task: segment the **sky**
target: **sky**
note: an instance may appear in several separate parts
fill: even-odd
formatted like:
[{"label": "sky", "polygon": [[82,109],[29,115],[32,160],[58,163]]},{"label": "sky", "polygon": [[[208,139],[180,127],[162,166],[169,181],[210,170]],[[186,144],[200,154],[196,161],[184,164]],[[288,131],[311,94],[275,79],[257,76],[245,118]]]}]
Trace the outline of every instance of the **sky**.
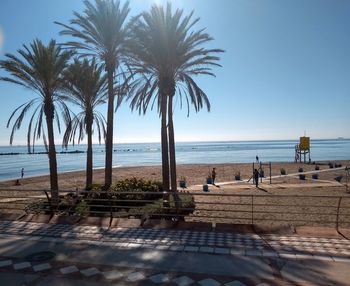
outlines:
[{"label": "sky", "polygon": [[[186,15],[194,9],[194,16],[201,19],[193,28],[197,30],[204,28],[214,39],[207,47],[224,49],[220,62],[223,67],[213,69],[216,77],[203,76],[196,78],[197,83],[206,93],[210,99],[212,108],[209,114],[205,108],[198,113],[192,110],[188,118],[186,108],[181,109],[178,101],[174,113],[175,135],[176,141],[270,140],[297,139],[305,134],[313,139],[324,139],[341,137],[350,138],[350,1],[346,0],[213,0],[172,0],[173,7],[184,9]],[[59,35],[60,28],[53,21],[67,23],[72,17],[72,10],[82,12],[84,8],[83,2],[79,0],[0,0],[0,58],[4,59],[5,53],[16,53],[16,50],[38,38],[46,43],[52,38],[63,43],[67,38]],[[156,109],[150,110],[143,116],[131,111],[127,102],[115,113],[114,130],[114,143],[137,142],[160,142],[160,120]],[[36,96],[33,92],[7,82],[0,82],[0,145],[9,145],[10,129],[5,128],[7,121],[13,110],[21,104]],[[167,3],[161,0],[130,0],[131,16],[150,9],[151,5]],[[26,124],[15,134],[14,145],[26,144]],[[56,133],[56,142],[60,145],[62,136]],[[0,77],[7,74],[0,69]],[[106,112],[104,106],[101,111]]]}]

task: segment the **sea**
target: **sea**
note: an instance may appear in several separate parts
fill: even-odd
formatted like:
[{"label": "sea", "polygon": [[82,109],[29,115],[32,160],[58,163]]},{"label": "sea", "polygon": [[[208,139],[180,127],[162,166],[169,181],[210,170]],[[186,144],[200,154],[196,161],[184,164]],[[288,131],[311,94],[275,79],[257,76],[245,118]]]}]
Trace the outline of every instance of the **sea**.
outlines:
[{"label": "sea", "polygon": [[[272,140],[268,141],[192,142],[176,143],[176,156],[177,164],[196,164],[200,163],[207,164],[230,163],[248,163],[254,162],[257,155],[262,162],[293,162],[295,154],[295,146],[299,142],[296,140]],[[0,181],[20,178],[22,168],[24,168],[24,177],[30,177],[49,174],[48,156],[44,146],[35,146],[35,154],[28,154],[27,146],[0,146]],[[113,167],[161,165],[161,156],[160,143],[130,143],[128,144],[114,144]],[[311,140],[311,161],[337,160],[350,160],[350,139],[328,139],[326,140]],[[58,168],[59,173],[81,170],[84,170],[86,165],[86,145],[78,145],[70,146],[66,149],[56,145]],[[97,144],[93,146],[93,154],[94,168],[104,168],[105,157],[104,146]]]}]

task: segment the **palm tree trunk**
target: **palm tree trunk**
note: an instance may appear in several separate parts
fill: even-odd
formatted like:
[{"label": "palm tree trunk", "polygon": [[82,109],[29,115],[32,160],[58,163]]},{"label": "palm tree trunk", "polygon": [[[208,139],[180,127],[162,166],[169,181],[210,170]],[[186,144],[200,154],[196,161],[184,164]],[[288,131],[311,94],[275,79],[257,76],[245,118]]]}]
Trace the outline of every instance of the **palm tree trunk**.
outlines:
[{"label": "palm tree trunk", "polygon": [[91,189],[92,184],[93,180],[93,162],[92,143],[92,124],[89,119],[88,121],[86,131],[87,131],[88,143],[87,150],[87,154],[86,173],[86,185],[85,189],[87,190]]},{"label": "palm tree trunk", "polygon": [[113,78],[114,68],[109,67],[107,68],[108,84],[108,100],[107,123],[106,140],[105,169],[105,189],[107,189],[111,186],[112,182],[112,168],[113,146],[113,130],[114,108],[114,101],[113,82]]},{"label": "palm tree trunk", "polygon": [[175,144],[174,134],[173,117],[173,109],[172,105],[173,101],[173,96],[169,96],[168,111],[168,128],[169,148],[170,167],[171,181],[171,191],[176,192],[177,190],[177,182],[176,165]]},{"label": "palm tree trunk", "polygon": [[[172,107],[173,100],[173,96],[170,96],[168,106],[168,126],[169,148],[170,167],[171,179],[171,191],[173,192],[173,196],[175,204],[175,207],[178,212],[181,207],[182,207],[182,202],[180,197],[177,192],[177,181],[176,162],[176,158],[175,141],[174,136],[173,115],[173,105]],[[183,217],[179,217],[179,219],[183,220]]]},{"label": "palm tree trunk", "polygon": [[54,116],[53,115],[53,107],[51,103],[50,106],[45,108],[45,116],[47,125],[48,139],[49,150],[48,153],[49,158],[50,178],[51,200],[51,204],[53,207],[57,207],[59,202],[58,189],[57,163],[55,145],[54,141],[53,120]]},{"label": "palm tree trunk", "polygon": [[167,96],[162,94],[161,97],[161,140],[162,162],[162,171],[163,191],[168,193],[169,189],[169,166],[168,147],[167,128],[166,124],[167,118]]}]

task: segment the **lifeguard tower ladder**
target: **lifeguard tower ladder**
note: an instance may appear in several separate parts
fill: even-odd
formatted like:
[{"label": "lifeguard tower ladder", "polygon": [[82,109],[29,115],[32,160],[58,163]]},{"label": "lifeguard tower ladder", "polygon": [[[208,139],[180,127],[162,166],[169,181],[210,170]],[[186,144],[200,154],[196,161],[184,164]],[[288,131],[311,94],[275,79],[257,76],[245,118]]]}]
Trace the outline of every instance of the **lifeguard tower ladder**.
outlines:
[{"label": "lifeguard tower ladder", "polygon": [[310,153],[310,137],[302,136],[304,137],[300,137],[300,143],[296,145],[295,146],[295,162],[302,162],[302,154],[304,158],[304,163],[306,163],[306,156],[308,153],[308,160],[309,164],[311,162]]}]

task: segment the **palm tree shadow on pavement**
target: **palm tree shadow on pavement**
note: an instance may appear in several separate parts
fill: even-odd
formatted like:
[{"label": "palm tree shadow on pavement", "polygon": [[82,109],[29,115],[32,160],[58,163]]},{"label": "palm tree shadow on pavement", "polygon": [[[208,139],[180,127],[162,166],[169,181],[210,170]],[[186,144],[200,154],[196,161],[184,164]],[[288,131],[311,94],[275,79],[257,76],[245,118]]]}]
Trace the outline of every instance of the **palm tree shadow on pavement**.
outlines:
[{"label": "palm tree shadow on pavement", "polygon": [[[151,285],[149,277],[158,274],[166,274],[172,279],[185,275],[195,280],[210,278],[220,281],[223,285],[237,279],[249,286],[254,284],[259,276],[260,283],[289,282],[295,285],[303,285],[309,283],[319,285],[333,285],[346,286],[345,274],[340,278],[333,275],[333,271],[341,271],[346,268],[342,265],[321,260],[301,260],[278,258],[264,258],[235,255],[220,255],[205,253],[180,252],[167,250],[132,248],[118,248],[114,246],[117,241],[109,244],[92,245],[80,243],[72,243],[72,239],[77,241],[83,237],[71,235],[70,239],[57,242],[49,239],[45,241],[35,240],[29,240],[27,236],[23,236],[23,240],[3,237],[0,238],[0,261],[11,259],[14,263],[26,261],[32,254],[42,251],[52,251],[57,255],[53,260],[37,262],[29,261],[33,265],[37,264],[48,263],[52,264],[52,269],[44,272],[36,272],[37,277],[34,285],[38,285],[45,279],[49,277],[55,281],[66,279],[75,285],[96,285],[95,283],[105,279],[103,275],[95,275],[88,278],[77,272],[73,276],[57,274],[61,268],[74,265],[80,270],[94,267],[101,272],[115,270],[126,275],[107,282],[124,282],[128,273],[139,272],[144,274],[144,279],[134,283],[133,285]],[[112,231],[116,231],[123,237],[128,237],[132,242],[136,237],[138,232],[127,229],[112,229]],[[14,273],[22,276],[21,270],[14,271],[13,266],[2,267],[0,278],[3,273]],[[43,228],[49,233],[57,234],[58,225],[43,224]],[[2,230],[4,234],[10,233],[10,225]],[[25,224],[19,228],[24,232],[26,228]],[[30,268],[25,270],[27,274],[33,272]],[[100,234],[105,235],[105,229]],[[22,235],[17,233],[17,237]],[[40,232],[40,228],[36,231]]]}]

